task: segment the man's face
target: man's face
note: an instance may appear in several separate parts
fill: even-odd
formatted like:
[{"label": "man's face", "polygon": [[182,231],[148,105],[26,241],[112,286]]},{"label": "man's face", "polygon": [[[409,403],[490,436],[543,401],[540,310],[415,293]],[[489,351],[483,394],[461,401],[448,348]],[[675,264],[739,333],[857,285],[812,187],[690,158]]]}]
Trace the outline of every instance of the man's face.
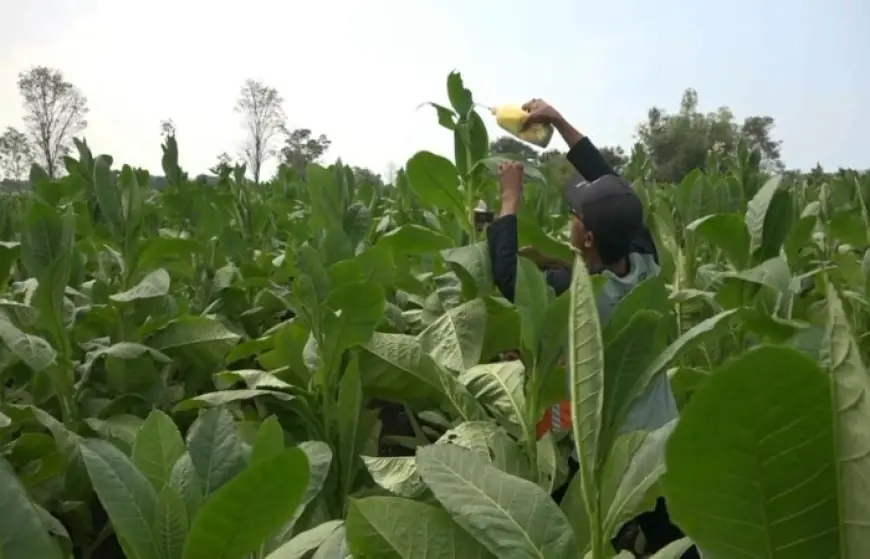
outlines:
[{"label": "man's face", "polygon": [[598,257],[598,251],[595,250],[595,238],[591,231],[587,231],[582,218],[572,213],[571,216],[571,243],[581,254],[587,266],[596,267],[600,265],[600,260]]},{"label": "man's face", "polygon": [[594,261],[597,256],[594,250],[594,241],[593,234],[585,229],[582,218],[573,213],[571,215],[571,243],[576,250],[580,251],[587,263],[590,262],[590,258]]}]

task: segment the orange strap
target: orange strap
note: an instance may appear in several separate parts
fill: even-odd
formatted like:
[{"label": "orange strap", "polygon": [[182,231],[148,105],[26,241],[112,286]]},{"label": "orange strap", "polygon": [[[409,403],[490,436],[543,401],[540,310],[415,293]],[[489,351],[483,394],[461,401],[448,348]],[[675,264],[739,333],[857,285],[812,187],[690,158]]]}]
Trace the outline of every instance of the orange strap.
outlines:
[{"label": "orange strap", "polygon": [[571,406],[570,401],[566,400],[558,404],[553,406],[545,412],[544,417],[537,423],[537,437],[540,438],[548,432],[555,431],[570,431],[572,427],[571,412]]}]

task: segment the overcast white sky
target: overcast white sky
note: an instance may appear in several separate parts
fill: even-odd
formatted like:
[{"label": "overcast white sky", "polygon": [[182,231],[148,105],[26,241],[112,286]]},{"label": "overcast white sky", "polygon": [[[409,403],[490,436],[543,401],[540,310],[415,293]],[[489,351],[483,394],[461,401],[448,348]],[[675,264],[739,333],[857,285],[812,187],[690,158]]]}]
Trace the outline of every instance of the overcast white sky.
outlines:
[{"label": "overcast white sky", "polygon": [[784,141],[784,157],[789,167],[834,166],[870,167],[868,92],[870,88],[870,2],[859,0],[780,0],[715,2],[711,0],[607,0],[539,0],[530,3],[513,0],[242,0],[0,0],[0,127],[21,126],[20,100],[15,85],[17,73],[35,64],[57,67],[88,96],[91,111],[86,136],[94,150],[154,171],[160,171],[159,122],[171,117],[177,126],[183,166],[194,175],[207,169],[221,152],[237,153],[243,132],[233,106],[241,83],[249,77],[265,81],[283,94],[290,127],[307,127],[334,140],[327,159],[341,158],[383,173],[391,162],[400,165],[419,148],[450,154],[452,136],[437,125],[433,112],[414,108],[426,100],[446,101],[445,78],[450,69],[459,69],[480,103],[520,102],[534,96],[548,99],[598,144],[631,145],[635,127],[653,104],[675,111],[684,88],[696,87],[704,110],[728,104],[738,117],[764,113],[776,118],[775,136]]}]

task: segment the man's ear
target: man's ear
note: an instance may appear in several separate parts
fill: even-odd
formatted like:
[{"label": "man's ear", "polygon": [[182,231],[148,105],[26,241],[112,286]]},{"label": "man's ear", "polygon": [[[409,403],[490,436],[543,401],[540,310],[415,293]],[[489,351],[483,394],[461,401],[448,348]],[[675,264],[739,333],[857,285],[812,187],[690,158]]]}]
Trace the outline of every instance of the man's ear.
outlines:
[{"label": "man's ear", "polygon": [[595,244],[594,236],[592,232],[587,231],[584,240],[583,247],[587,249],[592,249]]}]

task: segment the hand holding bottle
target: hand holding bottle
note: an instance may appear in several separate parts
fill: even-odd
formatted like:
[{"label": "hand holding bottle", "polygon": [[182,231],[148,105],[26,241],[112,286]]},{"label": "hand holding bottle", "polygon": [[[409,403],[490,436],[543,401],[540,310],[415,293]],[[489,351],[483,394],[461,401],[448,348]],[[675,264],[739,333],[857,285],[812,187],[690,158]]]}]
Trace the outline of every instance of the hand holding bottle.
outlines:
[{"label": "hand holding bottle", "polygon": [[524,130],[535,125],[555,125],[563,120],[561,114],[551,105],[540,99],[533,99],[522,105],[522,109],[528,113],[523,126]]},{"label": "hand holding bottle", "polygon": [[556,129],[564,140],[570,149],[582,140],[583,135],[569,123],[565,119],[553,106],[541,99],[536,98],[524,104],[521,108],[528,113],[523,125],[523,131],[533,126],[550,126]]}]

